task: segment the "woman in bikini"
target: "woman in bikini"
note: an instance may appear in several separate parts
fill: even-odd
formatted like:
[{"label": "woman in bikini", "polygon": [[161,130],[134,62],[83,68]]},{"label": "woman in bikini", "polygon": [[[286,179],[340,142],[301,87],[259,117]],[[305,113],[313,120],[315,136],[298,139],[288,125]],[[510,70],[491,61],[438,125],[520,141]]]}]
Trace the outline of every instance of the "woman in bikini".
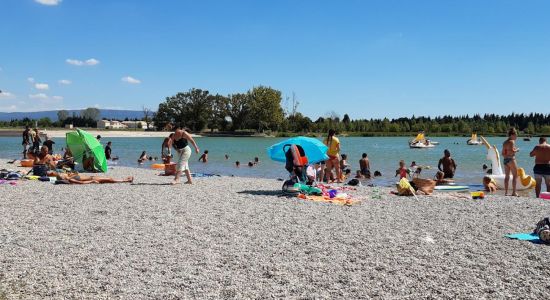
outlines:
[{"label": "woman in bikini", "polygon": [[332,168],[335,168],[336,173],[337,183],[341,183],[342,173],[340,166],[340,144],[339,140],[335,135],[335,129],[330,129],[328,133],[328,137],[324,140],[324,144],[328,147],[327,154],[329,158],[326,163],[326,173],[327,181],[330,182],[332,175]]},{"label": "woman in bikini", "polygon": [[510,172],[512,175],[512,196],[518,196],[516,191],[517,177],[517,165],[515,157],[516,153],[520,150],[515,146],[515,141],[517,138],[517,133],[515,128],[511,128],[508,132],[508,139],[503,143],[503,147],[502,154],[504,159],[505,173],[504,185],[505,187],[505,195],[508,196],[508,189],[510,176]]}]

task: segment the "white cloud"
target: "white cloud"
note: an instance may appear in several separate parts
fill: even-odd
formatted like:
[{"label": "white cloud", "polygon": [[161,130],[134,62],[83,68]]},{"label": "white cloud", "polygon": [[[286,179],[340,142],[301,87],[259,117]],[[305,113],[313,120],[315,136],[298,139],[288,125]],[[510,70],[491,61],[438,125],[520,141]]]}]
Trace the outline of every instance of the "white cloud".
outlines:
[{"label": "white cloud", "polygon": [[87,60],[86,59],[85,64],[91,66],[99,64],[100,62],[99,60],[92,58]]},{"label": "white cloud", "polygon": [[15,95],[14,94],[7,91],[4,91],[0,92],[0,99],[14,99],[15,97]]},{"label": "white cloud", "polygon": [[53,96],[52,99],[58,101],[62,101],[64,98],[61,96]]},{"label": "white cloud", "polygon": [[34,83],[35,81],[36,80],[32,77],[28,77],[27,80],[29,83]]},{"label": "white cloud", "polygon": [[68,85],[72,84],[72,81],[65,79],[61,79],[63,80],[59,80],[58,83],[64,85]]},{"label": "white cloud", "polygon": [[35,2],[36,2],[43,5],[51,6],[55,6],[61,3],[63,1],[61,0],[35,0]]},{"label": "white cloud", "polygon": [[66,59],[66,63],[76,66],[92,66],[96,65],[100,63],[100,61],[94,58],[91,58],[85,61],[74,59]]},{"label": "white cloud", "polygon": [[0,111],[6,112],[15,111],[17,109],[16,105],[11,105],[9,106],[0,106]]},{"label": "white cloud", "polygon": [[45,100],[49,99],[49,96],[45,95],[47,94],[42,93],[38,93],[36,94],[30,94],[29,97],[31,99],[38,99]]},{"label": "white cloud", "polygon": [[37,83],[34,85],[36,89],[41,90],[49,90],[49,85],[44,83]]},{"label": "white cloud", "polygon": [[120,79],[124,82],[126,82],[132,84],[140,84],[141,82],[141,81],[137,79],[130,76],[127,76]]}]

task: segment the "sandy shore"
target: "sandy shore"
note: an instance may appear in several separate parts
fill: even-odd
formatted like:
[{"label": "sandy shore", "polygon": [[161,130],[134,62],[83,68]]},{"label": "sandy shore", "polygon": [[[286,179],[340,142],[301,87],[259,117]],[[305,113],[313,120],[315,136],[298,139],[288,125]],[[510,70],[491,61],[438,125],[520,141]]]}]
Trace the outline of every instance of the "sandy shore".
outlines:
[{"label": "sandy shore", "polygon": [[[543,299],[549,298],[550,247],[505,239],[503,234],[530,231],[535,223],[550,212],[550,202],[536,199],[490,196],[484,200],[463,199],[458,193],[414,198],[392,196],[383,188],[361,187],[353,193],[364,201],[359,205],[346,207],[282,197],[279,192],[281,183],[273,180],[229,177],[198,178],[193,185],[167,186],[170,178],[160,177],[150,170],[116,167],[108,173],[115,178],[135,175],[135,184],[99,185],[58,185],[33,181],[21,181],[15,186],[0,184],[0,299],[46,299],[50,298],[93,299],[120,298],[124,299],[251,298],[324,298],[329,299],[386,298]],[[0,161],[0,168],[11,166]]]},{"label": "sandy shore", "polygon": [[[94,136],[100,135],[105,138],[116,137],[167,137],[171,132],[155,131],[136,131],[126,130],[122,131],[112,130],[89,130],[85,130]],[[58,129],[54,130],[41,130],[41,132],[47,132],[48,136],[52,138],[64,138],[67,132],[73,131],[75,130],[71,130]],[[0,132],[0,136],[21,136],[23,130],[8,130],[2,129]],[[200,135],[191,134],[194,137],[200,137]]]}]

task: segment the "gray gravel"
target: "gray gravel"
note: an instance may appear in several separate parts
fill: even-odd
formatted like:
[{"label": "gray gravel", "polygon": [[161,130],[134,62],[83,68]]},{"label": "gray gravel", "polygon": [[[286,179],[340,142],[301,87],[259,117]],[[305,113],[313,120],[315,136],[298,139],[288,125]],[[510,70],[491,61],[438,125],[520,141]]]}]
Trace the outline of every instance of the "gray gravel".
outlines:
[{"label": "gray gravel", "polygon": [[171,178],[155,176],[155,171],[119,167],[110,171],[108,175],[119,178],[134,174],[137,184],[96,185],[76,186],[24,181],[16,186],[0,185],[0,299],[46,299],[51,298],[96,299],[113,298],[136,299],[223,298],[399,298],[492,298],[516,298],[548,299],[550,295],[550,247],[505,239],[503,234],[530,231],[539,218],[550,214],[550,201],[492,196],[480,201],[460,198],[457,194],[413,198],[390,196],[387,189],[362,187],[353,193],[364,202],[351,208],[278,196],[281,182],[273,180],[225,177],[197,179],[194,185],[167,186]]}]

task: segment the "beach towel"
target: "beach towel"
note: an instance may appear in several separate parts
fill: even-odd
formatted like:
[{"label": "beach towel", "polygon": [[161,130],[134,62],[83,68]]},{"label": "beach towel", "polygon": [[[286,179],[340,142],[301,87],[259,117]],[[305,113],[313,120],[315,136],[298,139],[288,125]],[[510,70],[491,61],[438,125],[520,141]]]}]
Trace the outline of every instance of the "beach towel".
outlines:
[{"label": "beach towel", "polygon": [[325,196],[321,196],[307,195],[301,194],[297,197],[304,200],[306,200],[328,203],[339,205],[351,206],[359,203],[362,201],[349,198],[334,198],[330,199],[330,198]]},{"label": "beach towel", "polygon": [[191,176],[195,178],[201,178],[212,177],[216,176],[220,177],[220,175],[215,174],[199,173],[192,173]]},{"label": "beach towel", "polygon": [[512,234],[508,234],[504,236],[508,238],[522,241],[528,241],[537,244],[541,244],[543,243],[540,239],[538,235],[531,233],[516,233]]}]

